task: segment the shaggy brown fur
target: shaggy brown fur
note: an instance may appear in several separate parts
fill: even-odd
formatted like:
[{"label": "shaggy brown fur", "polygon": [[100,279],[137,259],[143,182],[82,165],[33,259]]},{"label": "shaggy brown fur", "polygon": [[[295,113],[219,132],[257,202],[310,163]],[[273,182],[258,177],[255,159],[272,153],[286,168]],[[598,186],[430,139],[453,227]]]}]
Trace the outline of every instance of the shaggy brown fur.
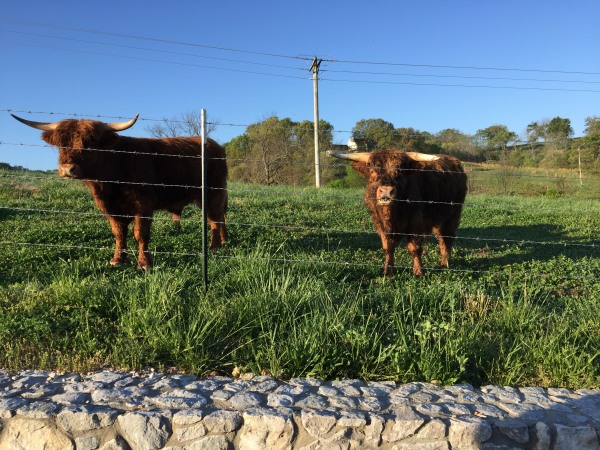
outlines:
[{"label": "shaggy brown fur", "polygon": [[366,178],[367,184],[365,192],[365,202],[371,214],[376,229],[381,238],[385,257],[384,275],[388,276],[394,274],[394,251],[396,246],[403,238],[407,238],[407,247],[413,261],[413,273],[418,276],[423,274],[421,259],[423,251],[422,245],[426,235],[433,232],[438,239],[441,253],[441,267],[448,267],[448,261],[459,224],[463,204],[467,191],[467,177],[459,160],[451,156],[439,155],[438,159],[431,161],[416,161],[403,151],[395,150],[383,150],[372,152],[367,163],[353,162],[352,166]]},{"label": "shaggy brown fur", "polygon": [[[44,141],[59,148],[59,175],[63,177],[81,179],[90,190],[97,206],[106,214],[116,241],[115,249],[111,264],[116,265],[126,261],[127,235],[128,226],[133,220],[134,236],[139,246],[138,267],[147,268],[153,264],[148,250],[152,217],[155,210],[166,210],[172,213],[174,220],[178,221],[185,206],[193,202],[202,208],[201,185],[201,137],[185,137],[157,139],[126,137],[108,129],[103,122],[88,120],[65,120],[60,122],[55,130],[43,132],[42,137]],[[212,140],[207,140],[207,185],[210,189],[206,207],[211,230],[210,249],[217,249],[227,238],[225,219],[227,200],[226,182],[227,168],[224,149]]]}]

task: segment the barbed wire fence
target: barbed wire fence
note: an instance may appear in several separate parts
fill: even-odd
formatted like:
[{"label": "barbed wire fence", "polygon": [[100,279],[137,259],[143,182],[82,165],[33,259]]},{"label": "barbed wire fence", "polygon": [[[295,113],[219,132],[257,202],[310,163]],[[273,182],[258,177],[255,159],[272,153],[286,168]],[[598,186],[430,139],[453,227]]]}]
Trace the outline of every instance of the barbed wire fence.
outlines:
[{"label": "barbed wire fence", "polygon": [[[484,233],[478,236],[461,235],[460,228],[456,241],[480,246],[499,245],[526,245],[534,247],[556,247],[577,249],[587,251],[591,257],[597,257],[600,244],[593,240],[582,242],[570,240],[520,239],[498,236],[486,237]],[[352,229],[345,226],[331,227],[271,222],[267,224],[249,221],[237,221],[226,222],[232,228],[272,229],[324,235],[335,233],[339,235],[366,234],[375,241],[379,239],[369,220],[367,226],[360,229]],[[104,217],[100,212],[80,211],[19,204],[11,201],[11,204],[0,204],[0,211],[6,211],[18,214],[47,214],[98,219]],[[265,259],[275,262],[287,264],[315,264],[328,266],[337,265],[360,268],[380,268],[380,263],[348,261],[342,262],[323,259],[322,255],[316,258],[284,257],[274,255]],[[81,251],[107,252],[112,248],[69,243],[31,242],[8,240],[0,240],[0,245],[42,249],[59,249]],[[49,180],[47,176],[42,176],[31,171],[1,171],[0,182],[5,183],[10,187],[22,182],[41,181]],[[590,200],[590,208],[582,210],[581,204],[572,205],[568,208],[538,207],[535,211],[562,214],[577,214],[592,222],[597,219],[597,209]],[[488,210],[495,214],[504,214],[510,211],[523,210],[524,206],[513,205],[509,207],[496,205],[467,197],[463,212],[473,208]],[[352,207],[362,208],[362,195],[342,190],[327,189],[323,195],[346,202],[353,201]],[[158,188],[172,187],[186,189],[198,189],[201,187],[182,184],[168,184],[136,183],[125,180],[108,180],[96,179],[87,181],[125,185],[139,185]],[[231,198],[247,194],[265,194],[269,187],[246,184],[226,189]],[[204,249],[200,251],[179,252],[149,251],[156,255],[167,255],[175,257],[208,258],[208,252]],[[497,269],[480,269],[458,268],[441,269],[436,267],[426,267],[426,270],[435,271],[442,270],[465,274],[485,274],[494,273]],[[239,259],[245,256],[218,253],[211,255],[210,260]],[[7,145],[30,147],[52,147],[45,144],[19,143],[11,143],[0,141],[0,146]],[[297,198],[290,196],[287,200],[292,202],[313,191],[302,188],[292,192]],[[92,148],[84,148],[83,151],[96,152],[123,152],[123,150]],[[123,119],[117,116],[98,116],[91,116],[100,119]],[[57,177],[56,179],[66,183],[85,181],[81,180],[62,179]],[[527,176],[539,178],[551,177],[556,175],[536,175],[532,174]],[[176,158],[199,158],[199,156],[186,156],[167,155]],[[600,178],[588,177],[587,182],[599,182]],[[346,166],[347,163],[329,162],[333,166]],[[567,278],[579,280],[588,280],[589,276]],[[170,220],[160,216],[153,219],[160,222]],[[478,176],[492,176],[491,172],[480,172]],[[73,117],[91,117],[86,114],[72,114]],[[157,119],[139,118],[148,121],[163,121],[166,119]],[[414,235],[408,234],[398,234],[403,239]],[[432,205],[442,202],[426,201]],[[45,113],[64,116],[64,113]],[[409,266],[396,268],[410,270]],[[153,153],[152,156],[168,156]],[[410,201],[406,199],[399,199],[400,202]],[[298,164],[298,162],[288,162],[288,164]],[[575,175],[572,180],[580,180]],[[256,258],[255,254],[246,258]],[[300,163],[308,166],[312,163]],[[238,159],[247,162],[251,160]],[[133,216],[119,216],[129,218]]]}]

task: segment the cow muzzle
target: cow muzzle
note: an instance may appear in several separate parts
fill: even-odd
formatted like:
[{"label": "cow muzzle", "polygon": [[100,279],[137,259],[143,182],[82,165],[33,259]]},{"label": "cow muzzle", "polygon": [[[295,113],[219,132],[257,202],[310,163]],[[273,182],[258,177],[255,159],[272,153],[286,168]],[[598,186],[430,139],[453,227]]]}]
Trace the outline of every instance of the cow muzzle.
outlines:
[{"label": "cow muzzle", "polygon": [[77,164],[61,164],[58,168],[58,173],[60,177],[67,178],[81,178],[81,170]]},{"label": "cow muzzle", "polygon": [[378,204],[383,205],[389,205],[395,200],[396,196],[396,191],[395,187],[391,186],[380,186],[377,190],[377,200]]}]

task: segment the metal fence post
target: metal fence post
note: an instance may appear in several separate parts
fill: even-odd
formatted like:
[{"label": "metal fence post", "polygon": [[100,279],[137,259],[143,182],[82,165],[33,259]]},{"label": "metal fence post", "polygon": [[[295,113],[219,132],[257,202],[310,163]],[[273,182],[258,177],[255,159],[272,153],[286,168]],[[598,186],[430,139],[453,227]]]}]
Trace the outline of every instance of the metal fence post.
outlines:
[{"label": "metal fence post", "polygon": [[208,262],[207,253],[208,249],[207,234],[207,189],[206,182],[207,178],[206,149],[206,109],[201,109],[201,176],[202,221],[202,247],[203,269],[203,277],[205,289],[208,289]]}]

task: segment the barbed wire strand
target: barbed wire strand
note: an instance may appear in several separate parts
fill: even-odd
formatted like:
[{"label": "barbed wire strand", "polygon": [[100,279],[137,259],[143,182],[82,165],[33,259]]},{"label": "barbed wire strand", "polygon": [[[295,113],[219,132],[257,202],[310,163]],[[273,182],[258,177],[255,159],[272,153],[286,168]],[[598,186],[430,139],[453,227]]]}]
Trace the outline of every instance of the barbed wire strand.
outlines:
[{"label": "barbed wire strand", "polygon": [[[54,115],[60,115],[69,117],[84,118],[130,120],[132,116],[123,116],[61,112],[37,111],[7,108],[0,108],[0,112]],[[387,137],[397,136],[407,138],[425,138],[427,139],[436,138],[436,133],[416,130],[412,133],[408,133],[405,131],[412,128],[399,128],[385,132],[382,136]],[[513,139],[509,141],[518,146],[543,146],[546,142],[537,140],[533,142],[521,139]],[[188,123],[188,121],[169,118],[160,118],[162,119],[139,117],[138,121],[146,121],[172,123]],[[260,122],[250,124],[215,122],[207,122],[207,125],[217,126],[238,127],[242,127],[247,128]],[[460,143],[465,139],[473,139],[475,135],[465,134],[461,133],[462,137],[455,139],[444,138],[444,143]],[[324,135],[330,132],[333,133],[354,134],[355,130],[334,130],[324,130],[320,132]],[[294,131],[298,129],[296,124],[288,126],[277,126],[277,129],[282,129]],[[314,125],[306,123],[306,130],[310,131],[314,131]],[[512,144],[507,147],[508,151],[512,150]],[[576,137],[570,139],[575,140],[580,139]]]},{"label": "barbed wire strand", "polygon": [[[428,200],[394,199],[396,203],[452,206],[471,207],[482,209],[487,209],[509,211],[519,211],[531,209],[528,206],[500,208],[493,205],[470,202],[463,203],[459,202],[447,202]],[[201,190],[201,186],[172,184],[164,183],[150,183],[130,181],[102,180],[94,179],[55,178],[53,181],[64,182],[85,182],[102,183],[122,185],[143,186],[166,188],[196,189]],[[238,193],[259,193],[263,194],[268,186],[263,187],[265,188],[249,189],[211,187],[207,187],[208,190],[217,191],[222,191]],[[373,198],[342,193],[338,193],[337,190],[331,190],[326,193],[331,197],[339,198],[349,200],[378,200]],[[535,211],[555,212],[588,213],[589,211],[574,207],[572,209],[556,208],[540,208],[538,204]],[[37,178],[47,180],[46,176]],[[583,199],[580,201],[592,201],[587,199]],[[0,176],[0,181],[3,177],[4,176]]]},{"label": "barbed wire strand", "polygon": [[[201,155],[189,155],[173,153],[147,152],[83,147],[71,148],[78,151],[87,151],[123,154],[138,156],[143,156],[170,157],[180,159],[201,159]],[[468,165],[464,172],[458,171],[416,168],[394,167],[388,168],[399,171],[412,172],[450,173],[461,174],[465,173],[469,176],[475,175],[478,176],[483,175],[498,176],[498,174],[489,170],[472,170]],[[549,178],[554,179],[559,178],[570,179],[580,181],[600,181],[600,178],[585,177],[576,175],[568,177],[563,174],[550,174],[542,175],[527,173],[528,174],[507,172],[502,174],[503,177],[516,178]],[[217,157],[206,156],[206,161],[224,160],[230,162],[245,162],[259,164],[264,164],[264,161],[256,159]],[[45,148],[54,149],[57,147],[47,144],[38,144],[0,141],[0,145],[7,145],[37,148]],[[288,160],[283,159],[272,163],[274,165],[286,165],[313,167],[315,162]],[[346,166],[349,162],[331,162],[321,164],[321,167],[341,168]],[[499,166],[507,171],[513,170],[516,171],[521,170],[517,167],[509,166]],[[464,164],[481,164],[467,161],[463,161]],[[365,165],[366,168],[378,168],[375,166]]]},{"label": "barbed wire strand", "polygon": [[[277,258],[266,258],[253,256],[225,255],[219,255],[210,253],[209,256],[216,259],[234,259],[271,261],[270,262],[314,265],[316,264],[334,266],[380,269],[382,264],[357,263],[330,261],[325,261],[321,259]],[[4,241],[0,241],[0,245],[12,245],[71,250],[93,250],[105,252],[111,252],[115,249],[111,247],[99,247],[75,245]],[[439,268],[441,267],[424,267],[424,271],[441,272],[451,272],[463,274],[475,274],[479,275],[486,274],[504,274],[504,272],[497,270],[469,269]],[[194,252],[170,252],[154,250],[148,250],[148,253],[155,255],[165,255],[181,257],[203,257],[202,253]],[[560,275],[565,280],[597,282],[597,278],[592,276],[586,277],[575,277]],[[124,253],[137,258],[137,249],[123,250]],[[412,266],[403,266],[395,265],[394,269],[412,270]],[[552,276],[558,276],[553,271]]]},{"label": "barbed wire strand", "polygon": [[[242,222],[222,222],[216,221],[213,223],[236,227],[245,227],[270,228],[288,231],[315,232],[329,234],[345,234],[349,235],[358,233],[371,235],[377,237],[377,232],[371,230],[364,230],[333,228],[279,224],[262,224]],[[561,241],[541,241],[522,239],[473,237],[463,236],[459,234],[455,236],[444,235],[436,236],[440,238],[450,238],[460,240],[481,242],[485,243],[489,242],[506,244],[531,245],[549,246],[554,245],[564,247],[577,247],[600,248],[600,244],[594,242],[590,243],[567,242]],[[0,210],[67,215],[79,215],[99,219],[106,216],[98,212],[85,212],[65,210],[59,210],[5,206],[0,205]],[[111,217],[132,219],[137,218],[168,222],[172,219],[152,216],[142,216],[118,214],[110,214]],[[385,234],[389,236],[412,237],[419,237],[423,238],[436,237],[433,233],[419,234],[413,233],[391,232]],[[190,217],[189,221],[194,221]]]}]

